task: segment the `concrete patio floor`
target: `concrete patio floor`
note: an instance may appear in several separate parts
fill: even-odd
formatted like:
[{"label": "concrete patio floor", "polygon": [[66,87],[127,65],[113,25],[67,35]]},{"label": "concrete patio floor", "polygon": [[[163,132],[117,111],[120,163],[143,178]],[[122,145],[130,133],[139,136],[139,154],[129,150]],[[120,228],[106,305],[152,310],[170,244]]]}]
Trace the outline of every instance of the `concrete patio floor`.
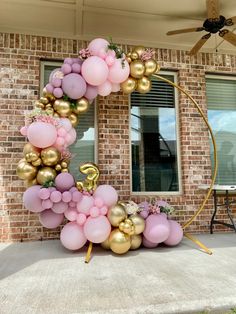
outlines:
[{"label": "concrete patio floor", "polygon": [[39,242],[4,244],[0,244],[0,313],[28,314],[39,313],[71,314],[76,313],[125,313],[129,314],[138,313],[159,313],[163,314],[176,313],[197,313],[204,311],[211,313],[226,313],[228,309],[236,307],[236,234],[225,234],[203,235],[197,236],[203,243],[213,250],[213,255],[207,255],[196,248],[192,242],[186,239],[177,248],[170,248],[162,247],[150,250],[146,249],[131,252],[122,256],[117,256],[98,247],[94,249],[92,261],[88,264],[83,263],[86,250],[74,253],[65,250],[57,240]]}]

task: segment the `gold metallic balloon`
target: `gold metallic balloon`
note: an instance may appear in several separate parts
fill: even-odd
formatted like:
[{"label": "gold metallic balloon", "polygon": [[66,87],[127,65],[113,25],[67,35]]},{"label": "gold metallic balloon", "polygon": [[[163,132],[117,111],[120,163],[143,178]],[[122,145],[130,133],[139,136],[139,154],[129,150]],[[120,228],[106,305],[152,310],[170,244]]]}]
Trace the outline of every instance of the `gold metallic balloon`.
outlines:
[{"label": "gold metallic balloon", "polygon": [[127,55],[125,56],[130,58],[131,56],[131,52],[129,52],[126,54]]},{"label": "gold metallic balloon", "polygon": [[41,158],[38,158],[38,159],[32,162],[32,165],[36,167],[40,166],[42,163],[42,162]]},{"label": "gold metallic balloon", "polygon": [[60,118],[59,114],[58,113],[54,111],[53,116],[56,118]]},{"label": "gold metallic balloon", "polygon": [[67,168],[68,166],[68,162],[64,161],[61,162],[61,167],[63,168]]},{"label": "gold metallic balloon", "polygon": [[49,166],[53,166],[57,164],[60,160],[61,156],[60,152],[54,147],[50,147],[43,149],[41,152],[41,158],[43,162],[43,164]]},{"label": "gold metallic balloon", "polygon": [[136,90],[140,93],[146,93],[150,91],[151,89],[151,82],[147,77],[143,76],[142,78],[138,80],[137,85],[137,86]]},{"label": "gold metallic balloon", "polygon": [[141,46],[137,46],[139,47],[135,47],[133,51],[137,53],[139,57],[139,59],[144,51],[145,53],[145,47]]},{"label": "gold metallic balloon", "polygon": [[87,111],[89,106],[89,104],[88,100],[84,97],[81,97],[83,98],[77,100],[76,102],[76,106],[77,107],[73,108],[73,112],[77,114],[83,113]]},{"label": "gold metallic balloon", "polygon": [[129,216],[129,219],[133,222],[134,228],[134,234],[139,234],[143,232],[145,228],[145,221],[141,216],[137,214],[132,214],[134,215]]},{"label": "gold metallic balloon", "polygon": [[142,242],[142,237],[139,233],[138,235],[132,235],[131,238],[131,245],[130,249],[133,250],[137,249],[141,246]]},{"label": "gold metallic balloon", "polygon": [[79,121],[76,114],[72,113],[68,116],[68,120],[69,119],[71,123],[74,128],[77,126]]},{"label": "gold metallic balloon", "polygon": [[36,108],[44,109],[45,107],[45,105],[38,100],[37,100],[34,105],[35,105]]},{"label": "gold metallic balloon", "polygon": [[131,62],[130,67],[130,75],[135,78],[139,79],[143,77],[145,69],[144,63],[140,60],[135,60]]},{"label": "gold metallic balloon", "polygon": [[47,114],[53,116],[54,112],[54,109],[53,108],[49,108],[45,110]]},{"label": "gold metallic balloon", "polygon": [[115,253],[119,254],[123,254],[125,253],[130,249],[131,245],[131,241],[130,236],[122,232],[118,229],[116,229],[112,231],[109,237],[109,239],[110,249]]},{"label": "gold metallic balloon", "polygon": [[158,67],[157,62],[153,59],[148,59],[150,60],[145,61],[144,66],[145,64],[145,70],[144,75],[147,76],[151,75],[155,73]]},{"label": "gold metallic balloon", "polygon": [[124,207],[120,204],[117,204],[113,206],[108,210],[108,212],[107,216],[112,226],[117,227],[118,227],[121,222],[127,218],[127,214]]},{"label": "gold metallic balloon", "polygon": [[60,172],[69,172],[68,168],[64,168],[60,170],[62,171]]},{"label": "gold metallic balloon", "polygon": [[126,57],[127,62],[130,64],[132,61],[131,57]]},{"label": "gold metallic balloon", "polygon": [[49,109],[50,108],[51,109],[52,108],[52,104],[51,103],[47,103],[49,104],[45,105],[45,109]]},{"label": "gold metallic balloon", "polygon": [[70,102],[62,99],[59,99],[55,100],[55,101],[53,105],[54,110],[62,117],[66,117],[70,115],[72,111],[71,109]]},{"label": "gold metallic balloon", "polygon": [[55,167],[56,172],[57,171],[61,171],[62,168],[60,164],[57,164]]},{"label": "gold metallic balloon", "polygon": [[40,100],[41,103],[45,105],[46,105],[50,102],[49,101],[46,97],[41,97]]},{"label": "gold metallic balloon", "polygon": [[37,178],[30,180],[26,181],[26,186],[29,187],[34,186],[32,185],[37,185],[38,183],[36,179]]},{"label": "gold metallic balloon", "polygon": [[110,249],[109,238],[108,238],[103,242],[102,241],[101,245],[104,249],[109,250]]},{"label": "gold metallic balloon", "polygon": [[91,191],[96,189],[98,180],[99,180],[100,175],[100,171],[97,165],[91,162],[89,162],[82,164],[79,169],[81,173],[87,175],[84,181],[83,182],[79,181],[76,182],[76,186],[78,190],[82,190],[84,189],[88,191]]},{"label": "gold metallic balloon", "polygon": [[139,57],[138,53],[133,51],[133,53],[132,51],[130,56],[132,60],[137,60]]},{"label": "gold metallic balloon", "polygon": [[135,79],[132,77],[128,77],[128,79],[125,79],[127,80],[121,83],[121,88],[124,93],[129,94],[133,92],[136,88],[137,87],[137,83],[136,79]]},{"label": "gold metallic balloon", "polygon": [[135,234],[134,233],[134,229],[135,231],[134,227],[133,222],[128,218],[126,219],[119,224],[119,227],[120,231],[121,231],[129,235]]},{"label": "gold metallic balloon", "polygon": [[48,93],[46,87],[44,87],[42,93],[45,98]]},{"label": "gold metallic balloon", "polygon": [[31,180],[35,178],[37,174],[37,168],[32,165],[25,160],[26,159],[21,159],[18,164],[17,167],[17,174],[20,179],[27,180]]},{"label": "gold metallic balloon", "polygon": [[26,143],[24,146],[23,151],[24,156],[28,153],[32,153],[32,152],[37,154],[38,158],[40,155],[40,149],[39,149],[35,147],[30,143]]},{"label": "gold metallic balloon", "polygon": [[37,178],[37,182],[41,185],[45,184],[46,182],[54,180],[57,174],[57,171],[56,173],[55,169],[48,167],[44,167],[42,168],[38,171]]}]

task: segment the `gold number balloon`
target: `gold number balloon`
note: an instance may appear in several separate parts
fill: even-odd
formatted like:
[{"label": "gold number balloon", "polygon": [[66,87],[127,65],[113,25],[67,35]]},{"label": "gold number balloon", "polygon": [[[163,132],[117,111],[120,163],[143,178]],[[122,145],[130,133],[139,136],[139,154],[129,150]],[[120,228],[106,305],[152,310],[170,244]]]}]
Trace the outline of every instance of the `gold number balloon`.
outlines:
[{"label": "gold number balloon", "polygon": [[119,254],[123,254],[127,252],[130,249],[131,245],[131,241],[130,236],[122,232],[118,229],[116,229],[112,231],[109,237],[109,240],[110,248],[114,253]]},{"label": "gold number balloon", "polygon": [[87,175],[86,179],[82,182],[83,181],[78,181],[76,184],[78,190],[82,190],[84,189],[88,191],[90,191],[95,190],[97,186],[97,182],[99,179],[100,173],[99,169],[97,165],[93,163],[86,163],[82,165],[81,165],[79,169],[82,174],[86,174]]},{"label": "gold number balloon", "polygon": [[54,180],[57,174],[56,170],[52,168],[48,167],[45,167],[41,168],[38,172],[37,177],[37,181],[40,185],[44,185],[46,182]]},{"label": "gold number balloon", "polygon": [[56,165],[59,161],[61,157],[61,155],[59,151],[54,147],[50,147],[43,149],[41,152],[41,158],[42,160],[44,165],[51,166]]},{"label": "gold number balloon", "polygon": [[20,179],[27,180],[31,180],[35,178],[37,173],[37,168],[32,165],[25,160],[26,159],[21,159],[18,164],[17,169],[17,174]]}]

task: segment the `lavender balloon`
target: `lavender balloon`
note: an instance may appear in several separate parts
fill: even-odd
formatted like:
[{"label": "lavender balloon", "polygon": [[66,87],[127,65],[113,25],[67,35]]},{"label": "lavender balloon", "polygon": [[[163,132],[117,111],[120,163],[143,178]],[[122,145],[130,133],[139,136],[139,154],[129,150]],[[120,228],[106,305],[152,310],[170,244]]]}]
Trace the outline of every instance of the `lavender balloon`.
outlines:
[{"label": "lavender balloon", "polygon": [[95,197],[101,198],[108,207],[110,207],[116,204],[118,200],[118,194],[117,192],[112,186],[108,185],[101,185],[95,190],[94,194],[94,198]]},{"label": "lavender balloon", "polygon": [[173,246],[178,245],[181,241],[183,237],[183,230],[179,223],[173,220],[168,220],[170,228],[170,233],[168,238],[164,242],[165,244],[169,246]]},{"label": "lavender balloon", "polygon": [[75,222],[69,222],[71,223],[67,223],[63,228],[61,232],[60,237],[61,242],[64,247],[70,250],[77,250],[83,247],[87,241],[83,231],[83,228],[80,226]]},{"label": "lavender balloon", "polygon": [[86,221],[84,225],[84,233],[88,240],[94,243],[100,243],[106,240],[108,237],[111,231],[111,225],[107,217],[103,216],[99,216],[95,218],[91,217],[89,217]]},{"label": "lavender balloon", "polygon": [[57,214],[55,213],[51,210],[49,209],[47,209],[40,213],[39,219],[42,225],[47,228],[52,229],[56,228],[57,227],[62,223],[64,219],[64,215],[62,214]]},{"label": "lavender balloon", "polygon": [[166,241],[169,236],[170,232],[170,227],[167,219],[161,215],[159,214],[152,214],[146,219],[146,223],[144,232],[143,233],[146,239],[154,243],[160,243]]},{"label": "lavender balloon", "polygon": [[97,86],[87,85],[87,89],[85,94],[84,97],[85,97],[89,100],[92,100],[97,97],[98,93],[98,89]]},{"label": "lavender balloon", "polygon": [[142,243],[144,247],[149,248],[154,248],[158,246],[158,243],[154,243],[148,240],[143,236]]},{"label": "lavender balloon", "polygon": [[74,73],[72,73],[65,76],[64,77],[62,81],[62,89],[65,94],[72,99],[78,99],[82,97],[85,94],[86,90],[86,83],[82,76],[80,74]]},{"label": "lavender balloon", "polygon": [[39,196],[39,192],[41,188],[41,186],[39,185],[35,185],[30,187],[24,192],[23,197],[23,202],[26,209],[32,212],[40,212],[44,210],[42,206],[42,201],[40,197]]},{"label": "lavender balloon", "polygon": [[57,190],[59,190],[61,192],[67,191],[68,190],[75,185],[74,179],[72,175],[69,173],[60,173],[55,179],[55,183]]}]

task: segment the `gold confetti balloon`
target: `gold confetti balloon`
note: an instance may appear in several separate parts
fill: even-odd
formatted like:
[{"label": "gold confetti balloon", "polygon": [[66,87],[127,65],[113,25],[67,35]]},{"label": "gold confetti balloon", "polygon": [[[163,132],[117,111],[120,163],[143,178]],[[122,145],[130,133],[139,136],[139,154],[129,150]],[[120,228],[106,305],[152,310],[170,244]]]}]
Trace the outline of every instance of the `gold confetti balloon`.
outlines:
[{"label": "gold confetti balloon", "polygon": [[45,184],[46,182],[54,180],[57,174],[56,170],[52,168],[48,167],[44,167],[39,170],[36,179],[37,177],[37,182],[41,185]]},{"label": "gold confetti balloon", "polygon": [[133,77],[128,77],[128,79],[125,79],[127,80],[121,83],[121,88],[124,93],[128,94],[132,93],[136,88],[137,84],[136,78],[135,80]]},{"label": "gold confetti balloon", "polygon": [[37,174],[37,168],[32,165],[25,160],[26,159],[21,159],[18,164],[17,167],[17,174],[20,179],[27,180],[31,180],[35,178]]},{"label": "gold confetti balloon", "polygon": [[137,249],[141,246],[142,242],[142,237],[139,233],[138,235],[132,235],[131,238],[131,245],[130,250],[135,250]]},{"label": "gold confetti balloon", "polygon": [[145,60],[144,67],[145,65],[145,70],[144,75],[147,76],[151,75],[155,73],[158,67],[157,63],[154,59],[150,59],[146,61]]},{"label": "gold confetti balloon", "polygon": [[139,79],[143,77],[145,69],[145,67],[142,61],[140,60],[135,60],[130,63],[130,75],[134,78],[135,78]]},{"label": "gold confetti balloon", "polygon": [[144,231],[145,227],[145,221],[141,216],[137,214],[132,214],[134,215],[129,216],[129,218],[132,222],[134,226],[134,234],[140,234]]},{"label": "gold confetti balloon", "polygon": [[124,207],[120,204],[117,204],[113,206],[108,210],[108,212],[107,216],[112,226],[117,227],[118,227],[121,222],[125,219],[127,218],[127,214]]},{"label": "gold confetti balloon", "polygon": [[43,149],[41,152],[41,157],[43,164],[48,166],[52,166],[56,165],[59,161],[61,157],[61,155],[59,151],[54,147],[50,147]]},{"label": "gold confetti balloon", "polygon": [[136,90],[141,93],[146,93],[150,91],[151,89],[151,82],[147,77],[143,76],[142,78],[138,80],[137,85],[137,86]]},{"label": "gold confetti balloon", "polygon": [[109,237],[109,240],[110,248],[114,253],[119,254],[123,254],[127,252],[130,249],[131,245],[131,241],[130,236],[122,232],[118,229],[116,229],[112,231]]}]

